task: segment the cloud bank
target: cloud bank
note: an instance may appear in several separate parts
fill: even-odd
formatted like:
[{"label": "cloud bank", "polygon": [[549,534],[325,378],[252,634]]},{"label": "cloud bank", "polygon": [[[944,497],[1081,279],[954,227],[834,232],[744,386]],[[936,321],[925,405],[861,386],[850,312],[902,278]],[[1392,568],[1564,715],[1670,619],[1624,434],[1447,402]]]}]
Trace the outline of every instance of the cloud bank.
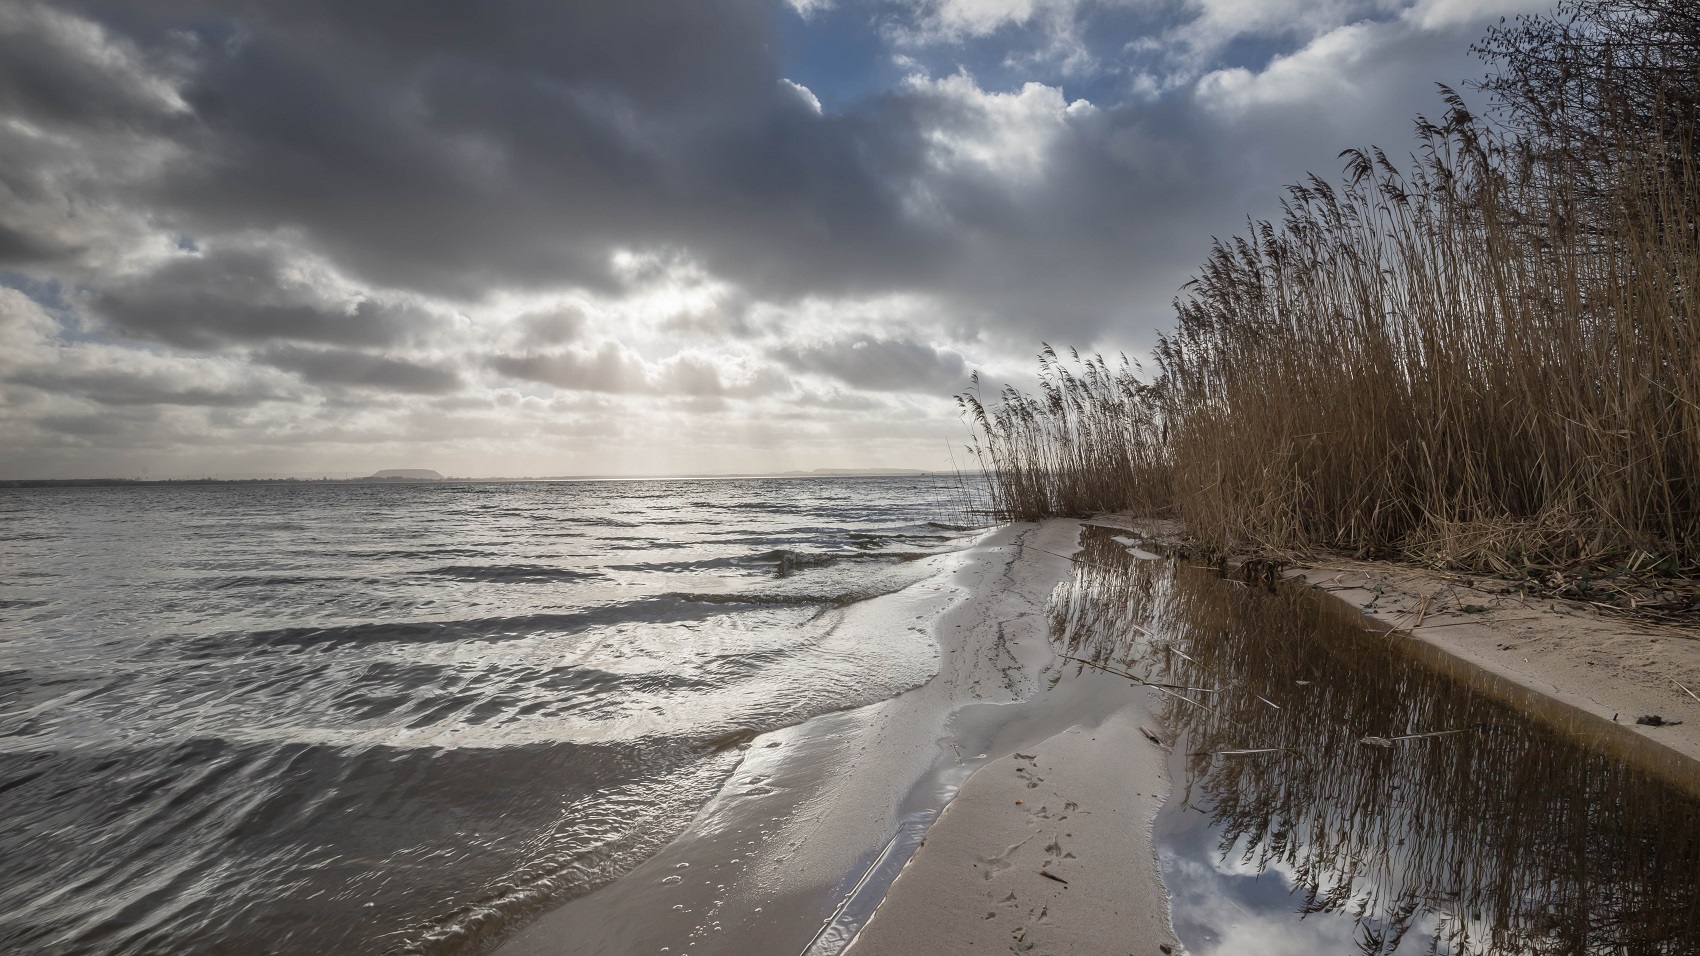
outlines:
[{"label": "cloud bank", "polygon": [[962,431],[949,398],[979,368],[993,381],[1023,378],[1040,341],[1138,354],[1167,322],[1168,302],[1215,236],[1272,210],[1281,183],[1335,167],[1340,148],[1377,142],[1398,153],[1415,112],[1434,109],[1433,81],[1455,84],[1476,72],[1466,47],[1487,21],[1529,3],[1465,4],[1449,0],[867,0],[629,0],[616,4],[343,0],[0,1],[0,444],[0,477],[362,472],[404,461],[459,474],[659,473],[871,466],[942,468]]}]

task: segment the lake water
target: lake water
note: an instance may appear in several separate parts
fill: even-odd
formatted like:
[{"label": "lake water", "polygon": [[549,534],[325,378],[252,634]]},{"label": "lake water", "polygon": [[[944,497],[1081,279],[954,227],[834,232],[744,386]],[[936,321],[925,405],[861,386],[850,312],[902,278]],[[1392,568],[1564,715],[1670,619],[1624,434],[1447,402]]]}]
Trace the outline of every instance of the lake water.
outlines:
[{"label": "lake water", "polygon": [[733,769],[750,736],[827,712],[881,700],[924,682],[937,670],[936,646],[926,634],[845,635],[836,627],[843,607],[914,584],[928,573],[921,558],[964,545],[954,479],[856,478],[617,482],[196,485],[0,490],[0,901],[0,951],[39,953],[477,952],[535,913],[607,882],[674,836]]}]

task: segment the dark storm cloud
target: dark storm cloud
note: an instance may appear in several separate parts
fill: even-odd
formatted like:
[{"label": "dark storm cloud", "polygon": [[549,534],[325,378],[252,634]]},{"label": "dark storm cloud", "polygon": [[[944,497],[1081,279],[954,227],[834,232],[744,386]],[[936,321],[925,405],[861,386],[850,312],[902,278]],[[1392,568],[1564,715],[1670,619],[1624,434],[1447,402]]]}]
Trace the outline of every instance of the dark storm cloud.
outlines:
[{"label": "dark storm cloud", "polygon": [[562,4],[512,0],[500,2],[197,4],[184,1],[138,9],[120,4],[81,6],[146,50],[175,40],[173,30],[195,32],[193,64],[179,91],[198,122],[180,137],[196,158],[178,166],[144,200],[171,211],[188,232],[295,227],[318,249],[369,282],[471,296],[495,286],[611,285],[610,247],[684,247],[718,271],[803,291],[867,274],[918,274],[930,247],[903,224],[898,192],[915,151],[869,118],[824,118],[782,81],[773,60],[775,4],[750,0]]},{"label": "dark storm cloud", "polygon": [[0,12],[0,113],[51,128],[166,128],[176,112],[166,77],[176,71],[176,57],[184,50],[180,37],[159,36],[151,54],[97,38],[54,7],[14,2]]},{"label": "dark storm cloud", "polygon": [[52,261],[72,253],[74,250],[59,246],[46,237],[0,223],[0,266],[21,266]]},{"label": "dark storm cloud", "polygon": [[324,293],[299,280],[290,279],[277,251],[235,248],[179,258],[143,277],[113,283],[97,294],[91,305],[96,313],[129,335],[196,349],[278,340],[366,346],[394,345],[427,331],[438,320],[420,310],[363,300],[346,304],[330,301]]},{"label": "dark storm cloud", "polygon": [[463,385],[460,375],[453,369],[349,350],[276,347],[259,353],[255,358],[260,363],[297,374],[306,382],[317,385],[362,387],[383,391],[416,394],[444,394],[456,391]]},{"label": "dark storm cloud", "polygon": [[175,93],[172,83],[181,70],[179,40],[167,37],[149,54],[54,6],[16,1],[0,4],[0,265],[50,268],[79,265],[101,242],[124,244],[123,228],[113,220],[149,216],[122,187],[154,172],[174,137],[182,137],[194,129],[194,118]]},{"label": "dark storm cloud", "polygon": [[861,338],[823,344],[809,347],[777,350],[774,357],[794,369],[826,375],[858,388],[879,391],[950,393],[960,390],[966,383],[968,371],[964,358],[954,351],[902,340]]}]

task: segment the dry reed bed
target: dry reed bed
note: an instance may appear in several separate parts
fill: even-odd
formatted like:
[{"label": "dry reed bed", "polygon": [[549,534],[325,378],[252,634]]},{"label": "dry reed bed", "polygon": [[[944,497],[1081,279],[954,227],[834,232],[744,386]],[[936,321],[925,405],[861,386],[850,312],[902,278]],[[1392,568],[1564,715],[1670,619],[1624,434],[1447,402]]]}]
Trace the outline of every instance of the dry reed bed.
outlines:
[{"label": "dry reed bed", "polygon": [[[1480,47],[1500,70],[1484,82],[1502,122],[1485,122],[1448,89],[1440,122],[1418,121],[1418,148],[1405,169],[1378,150],[1348,150],[1342,183],[1312,177],[1289,190],[1278,221],[1252,223],[1247,235],[1217,244],[1176,303],[1176,327],[1155,347],[1155,375],[1095,357],[1065,362],[1044,348],[1040,394],[963,395],[997,512],[1008,519],[1112,511],[1177,514],[1207,548],[1414,557],[1436,566],[1531,576],[1538,584],[1584,590],[1601,575],[1689,574],[1700,568],[1700,237],[1693,93],[1700,84],[1700,19],[1675,0],[1597,0],[1495,30]],[[1562,70],[1559,82],[1541,70],[1588,56],[1593,80]]]}]

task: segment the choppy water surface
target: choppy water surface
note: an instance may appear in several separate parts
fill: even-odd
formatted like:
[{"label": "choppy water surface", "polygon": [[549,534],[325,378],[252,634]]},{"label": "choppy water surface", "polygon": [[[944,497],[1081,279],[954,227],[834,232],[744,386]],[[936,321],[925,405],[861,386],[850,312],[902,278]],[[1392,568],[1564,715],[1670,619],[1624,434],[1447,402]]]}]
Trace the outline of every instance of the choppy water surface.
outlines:
[{"label": "choppy water surface", "polygon": [[1192,954],[1215,954],[1677,954],[1700,953],[1700,778],[1691,764],[1623,729],[1523,692],[1297,587],[1238,583],[1181,562],[1137,559],[1106,530],[1088,528],[1077,576],[1057,595],[1056,638],[1072,653],[1167,684],[1163,716],[1176,737],[1172,766],[1177,787],[1157,824],[1158,848],[1177,932]]},{"label": "choppy water surface", "polygon": [[0,819],[0,951],[38,953],[477,952],[517,921],[607,880],[664,843],[730,772],[748,736],[832,710],[882,699],[929,678],[937,651],[925,633],[845,634],[836,625],[846,604],[900,589],[938,571],[930,556],[962,546],[965,533],[948,525],[955,486],[937,479],[778,480],[479,484],[182,486],[0,490]]}]

